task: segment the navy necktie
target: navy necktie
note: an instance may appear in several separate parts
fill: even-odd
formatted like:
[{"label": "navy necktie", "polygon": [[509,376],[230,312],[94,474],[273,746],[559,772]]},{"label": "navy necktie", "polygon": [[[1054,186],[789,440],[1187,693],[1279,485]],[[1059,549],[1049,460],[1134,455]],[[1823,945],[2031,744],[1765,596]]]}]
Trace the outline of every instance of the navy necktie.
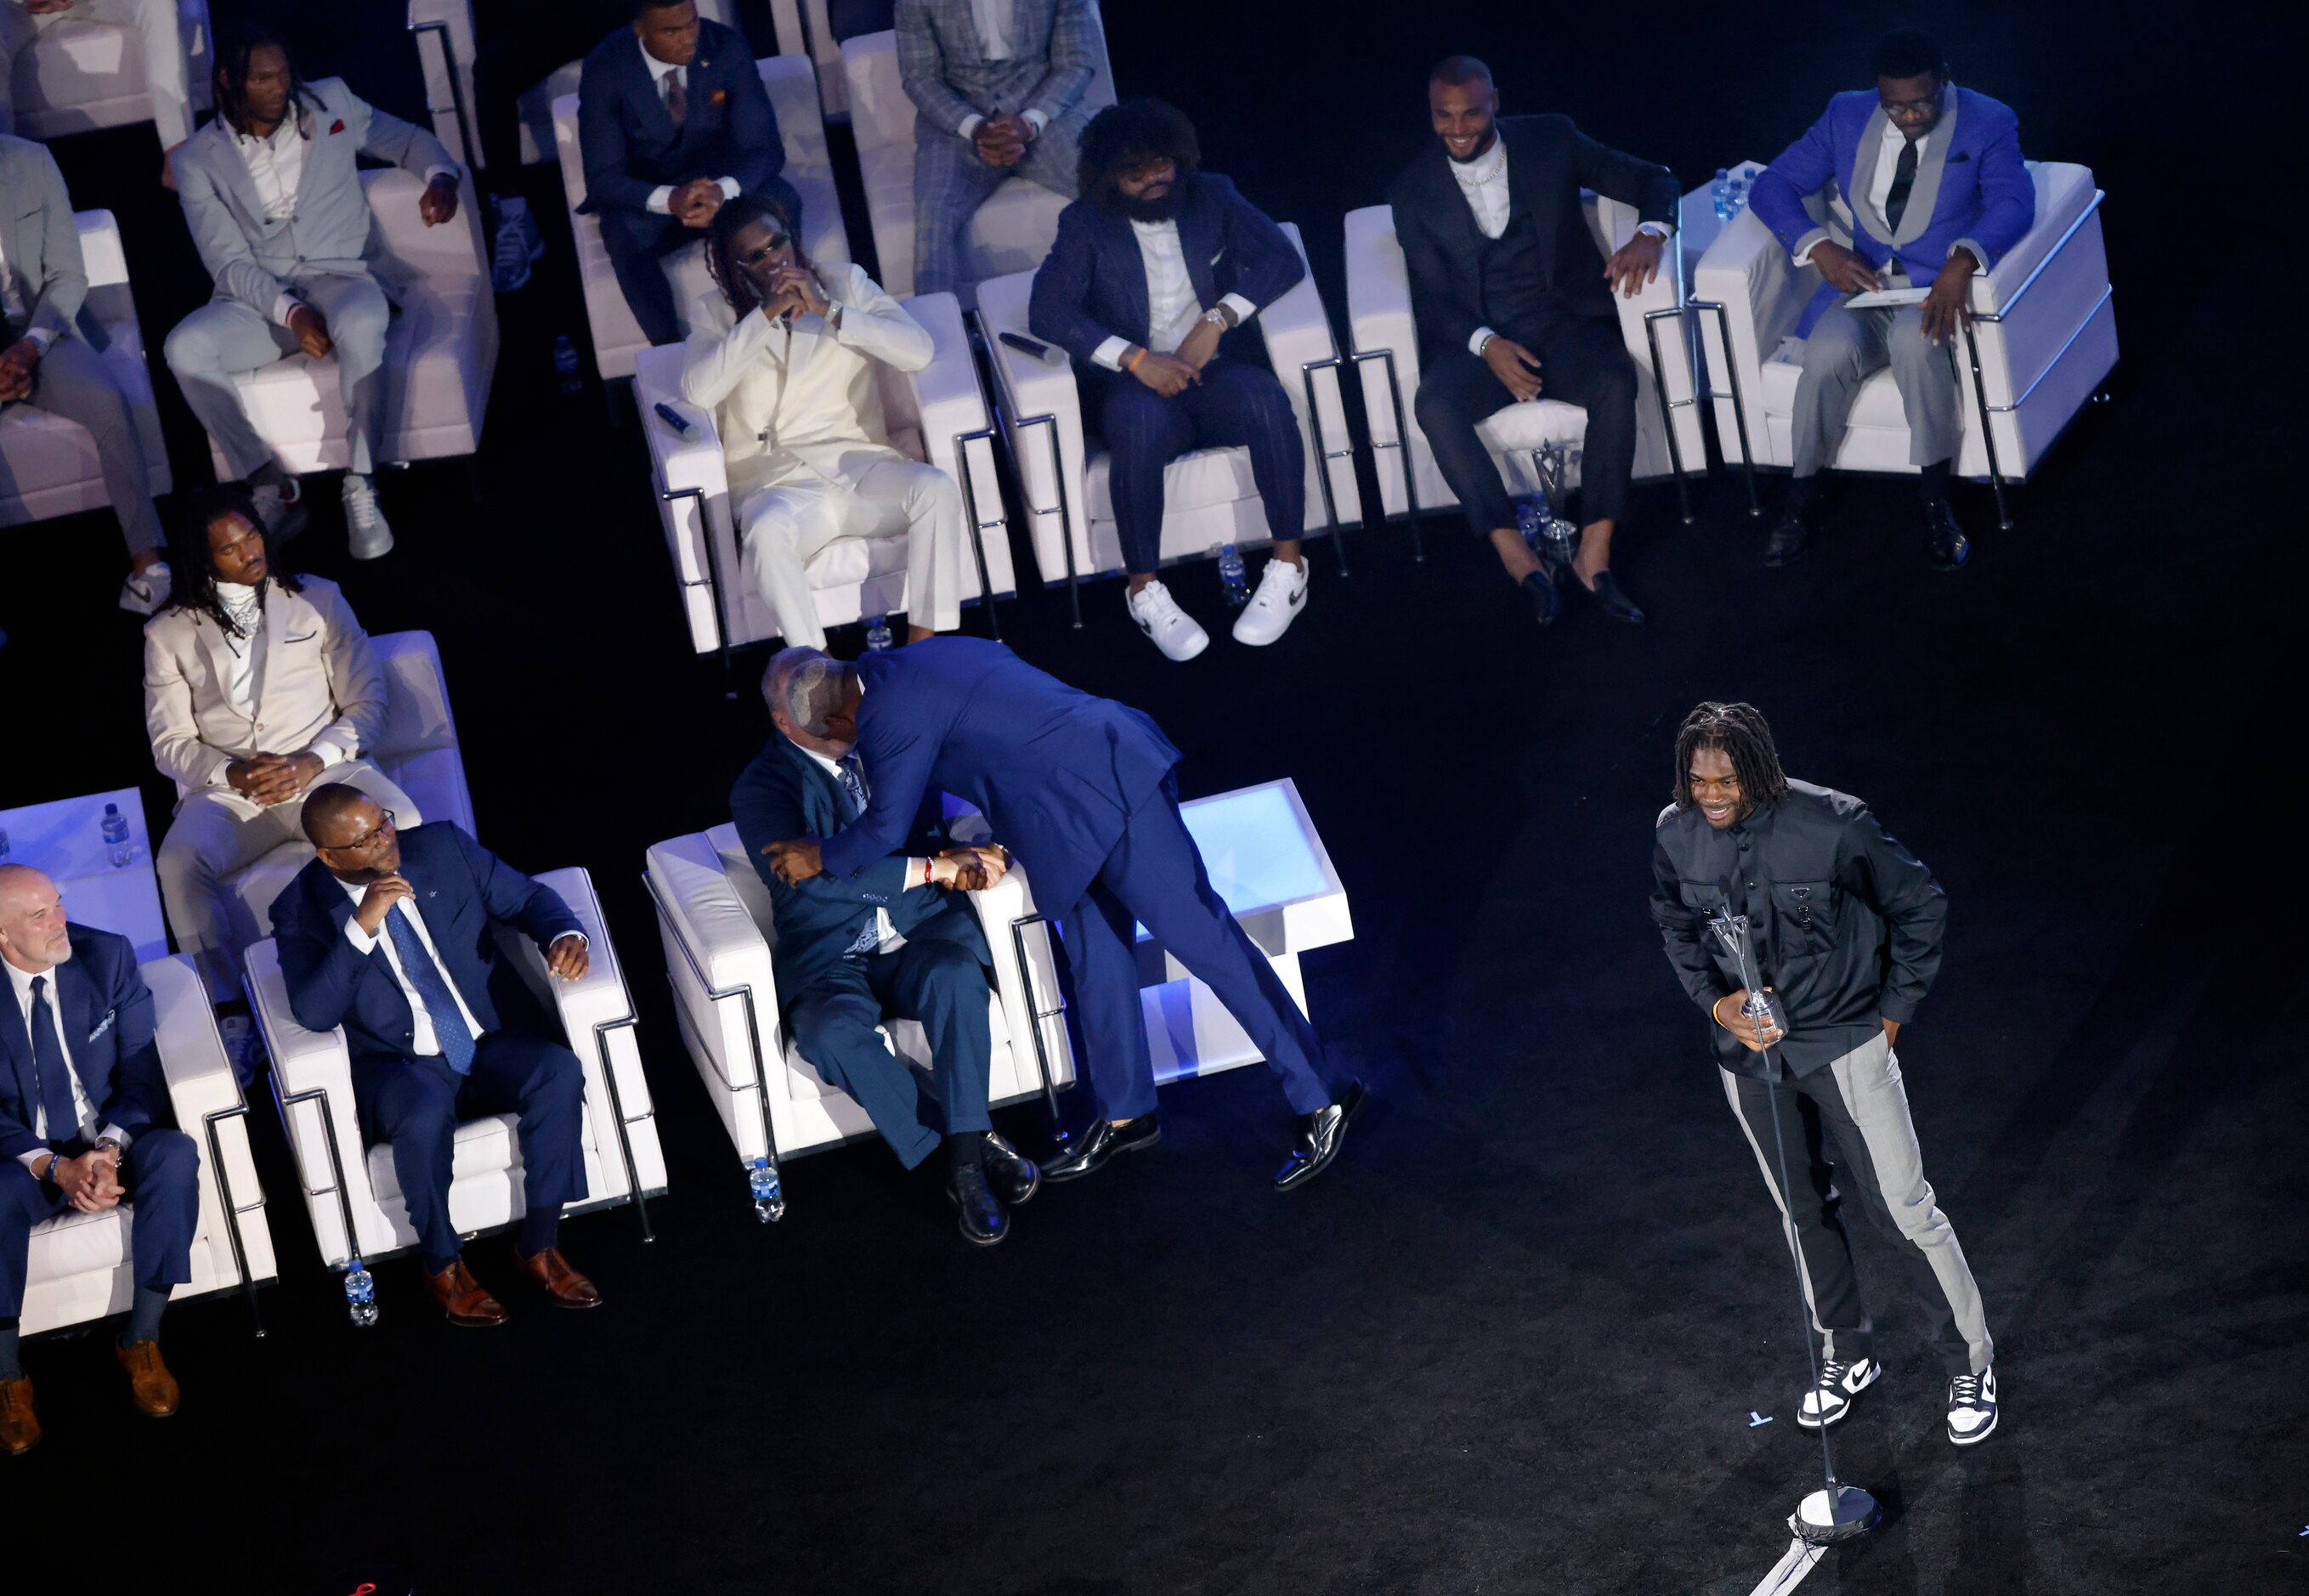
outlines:
[{"label": "navy necktie", "polygon": [[862,815],[868,806],[868,797],[856,755],[854,752],[839,761],[841,781],[852,807],[852,813],[849,818],[853,821]]},{"label": "navy necktie", "polygon": [[30,1025],[37,1098],[45,1115],[47,1137],[53,1142],[69,1141],[80,1136],[82,1129],[73,1091],[71,1069],[57,1032],[55,1015],[47,994],[48,978],[40,975],[30,981],[31,1003]]},{"label": "navy necktie", "polygon": [[1885,218],[1895,232],[1899,229],[1915,180],[1918,163],[1917,142],[1914,140],[1905,140],[1896,164],[1895,174],[1885,201]]},{"label": "navy necktie", "polygon": [[385,919],[404,976],[424,1003],[443,1056],[454,1072],[462,1076],[470,1072],[476,1047],[455,997],[436,960],[427,949],[408,915],[389,910]]}]

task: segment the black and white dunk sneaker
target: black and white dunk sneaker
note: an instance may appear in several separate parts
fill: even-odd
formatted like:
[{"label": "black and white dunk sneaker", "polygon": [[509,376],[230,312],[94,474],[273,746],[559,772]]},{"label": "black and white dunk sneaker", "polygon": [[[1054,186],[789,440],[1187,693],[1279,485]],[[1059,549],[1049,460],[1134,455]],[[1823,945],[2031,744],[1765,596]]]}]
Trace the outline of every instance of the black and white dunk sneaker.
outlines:
[{"label": "black and white dunk sneaker", "polygon": [[1822,1360],[1814,1387],[1806,1393],[1798,1411],[1797,1422],[1801,1428],[1815,1429],[1830,1426],[1848,1416],[1856,1395],[1876,1382],[1883,1372],[1881,1365],[1870,1357],[1849,1361],[1829,1359]]},{"label": "black and white dunk sneaker", "polygon": [[1950,1443],[1959,1446],[1973,1445],[1985,1439],[1995,1429],[1998,1420],[1998,1390],[1993,1367],[1976,1375],[1957,1376],[1950,1381],[1946,1430]]}]

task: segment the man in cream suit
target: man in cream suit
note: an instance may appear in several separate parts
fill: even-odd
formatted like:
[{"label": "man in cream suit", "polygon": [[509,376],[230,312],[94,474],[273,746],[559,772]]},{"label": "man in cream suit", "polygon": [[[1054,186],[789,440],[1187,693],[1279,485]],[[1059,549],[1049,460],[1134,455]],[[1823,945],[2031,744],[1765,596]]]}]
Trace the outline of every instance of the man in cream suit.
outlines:
[{"label": "man in cream suit", "polygon": [[0,0],[0,132],[13,132],[13,73],[17,56],[47,30],[70,20],[113,24],[134,30],[138,36],[156,131],[164,152],[173,152],[191,134],[189,54],[178,0]]},{"label": "man in cream suit", "polygon": [[355,167],[357,155],[400,166],[428,177],[419,206],[428,227],[449,222],[457,211],[461,172],[432,134],[369,106],[336,78],[304,83],[278,39],[264,27],[246,23],[225,33],[218,48],[218,116],[186,142],[175,160],[180,198],[195,246],[216,284],[212,299],[169,332],[164,352],[188,402],[237,476],[250,481],[267,530],[280,538],[301,523],[301,493],[248,420],[232,378],[300,351],[317,359],[333,353],[350,425],[350,462],[342,487],[353,557],[378,558],[393,544],[372,482],[384,422],[384,361],[392,286],[377,274],[368,200]]},{"label": "man in cream suit", "polygon": [[769,194],[746,194],[725,204],[709,225],[705,256],[720,291],[699,298],[685,354],[682,397],[714,413],[748,571],[788,643],[822,649],[825,640],[806,569],[812,557],[840,539],[906,538],[909,642],[958,626],[964,507],[959,488],[941,470],[908,458],[889,444],[877,391],[877,362],[916,373],[933,358],[933,339],[887,294],[854,264],[816,270],[803,258],[783,205]]},{"label": "man in cream suit", "polygon": [[178,947],[195,957],[216,1001],[231,1002],[241,995],[234,961],[249,930],[236,931],[224,883],[283,842],[300,841],[303,800],[315,787],[344,781],[362,789],[409,827],[423,819],[410,798],[364,757],[382,730],[386,703],[384,682],[365,634],[334,582],[272,573],[253,501],[238,489],[224,487],[194,495],[177,556],[180,577],[173,604],[146,625],[145,709],[156,766],[186,793],[155,858],[156,875]]}]

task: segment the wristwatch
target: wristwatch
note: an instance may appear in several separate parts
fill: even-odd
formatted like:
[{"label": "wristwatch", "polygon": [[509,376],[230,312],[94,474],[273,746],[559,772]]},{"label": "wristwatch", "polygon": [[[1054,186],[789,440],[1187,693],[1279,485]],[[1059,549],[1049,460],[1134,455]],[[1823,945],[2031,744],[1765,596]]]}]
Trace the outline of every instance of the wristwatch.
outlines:
[{"label": "wristwatch", "polygon": [[120,1163],[124,1152],[121,1143],[115,1138],[108,1136],[99,1139],[92,1145],[95,1151],[109,1151],[116,1167]]},{"label": "wristwatch", "polygon": [[1204,322],[1218,326],[1222,332],[1231,330],[1237,324],[1237,319],[1232,307],[1220,304],[1206,311],[1200,319]]}]

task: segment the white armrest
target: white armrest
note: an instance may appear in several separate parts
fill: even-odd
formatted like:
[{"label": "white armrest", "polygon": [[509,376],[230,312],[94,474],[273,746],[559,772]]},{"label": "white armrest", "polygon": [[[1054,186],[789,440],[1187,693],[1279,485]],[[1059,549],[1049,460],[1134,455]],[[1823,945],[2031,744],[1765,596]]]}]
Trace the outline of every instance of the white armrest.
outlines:
[{"label": "white armrest", "polygon": [[[679,389],[684,348],[677,344],[644,349],[636,356],[634,380],[636,399],[662,494],[694,489],[713,496],[728,494],[725,462],[713,412],[682,399]],[[665,403],[691,424],[688,434],[678,431],[655,411],[658,403]]]},{"label": "white armrest", "polygon": [[407,26],[416,47],[433,131],[460,165],[473,165],[475,152],[465,149],[464,133],[454,112],[460,101],[471,111],[474,104],[471,67],[476,44],[470,0],[408,0]]},{"label": "white armrest", "polygon": [[[333,1162],[318,1099],[290,1104],[289,1100],[310,1090],[326,1091],[327,1133],[333,1133],[346,1186],[345,1195],[357,1217],[376,1210],[368,1182],[365,1147],[352,1088],[349,1050],[341,1028],[320,1033],[306,1030],[293,1015],[272,938],[254,943],[246,954],[251,1006],[271,1058],[276,1094],[325,1264],[335,1264],[346,1258],[337,1207],[336,1166]],[[380,1225],[374,1235],[363,1235],[362,1245],[382,1252],[392,1245],[389,1230]]]},{"label": "white armrest", "polygon": [[[1366,420],[1372,442],[1383,515],[1405,513],[1404,445],[1416,457],[1425,461],[1425,440],[1412,419],[1418,379],[1418,343],[1405,264],[1394,229],[1390,206],[1378,205],[1350,211],[1345,219],[1346,286],[1351,346],[1359,356],[1387,352],[1391,358],[1397,391],[1389,393],[1387,362],[1372,358],[1360,362]],[[1430,466],[1422,464],[1422,505],[1437,503],[1426,489]],[[1407,439],[1397,433],[1397,401]]]},{"label": "white armrest", "polygon": [[103,208],[74,211],[88,284],[91,289],[126,283],[129,280],[119,228],[112,212]]},{"label": "white armrest", "polygon": [[[1336,360],[1337,349],[1325,308],[1310,270],[1293,287],[1261,311],[1257,318],[1273,370],[1283,385],[1300,425],[1310,473],[1327,472],[1337,522],[1360,520],[1360,500],[1354,482],[1337,367],[1309,374],[1309,365]],[[1295,223],[1279,224],[1305,265],[1304,242]],[[1314,526],[1325,505],[1319,487],[1308,496],[1308,524]],[[1308,411],[1310,377],[1319,413]],[[1290,535],[1285,529],[1273,529],[1277,538]]]},{"label": "white armrest", "polygon": [[[906,311],[933,337],[934,352],[930,365],[907,379],[915,411],[913,418],[929,459],[961,487],[966,484],[974,499],[967,513],[988,543],[989,575],[997,591],[1015,590],[1007,548],[1007,530],[992,438],[981,439],[969,445],[971,470],[965,479],[955,442],[957,437],[989,428],[991,420],[956,297],[946,291],[904,300]],[[978,590],[978,573],[973,560],[966,564],[964,582],[965,595]]]},{"label": "white armrest", "polygon": [[[1052,1085],[1065,1087],[1076,1075],[1063,1014],[1058,974],[1051,953],[1051,930],[1047,924],[1025,927],[1023,936],[1014,935],[1014,921],[1038,912],[1024,866],[1013,864],[1002,881],[987,890],[968,894],[992,957],[995,991],[1003,1006],[1007,1030],[1014,1047],[1033,1053],[1035,1027],[1039,1023]],[[1016,1074],[1020,1080],[1035,1079],[1036,1060],[1023,1056],[1016,1061]],[[1021,965],[1018,950],[1023,943],[1025,963]],[[1038,1008],[1049,1017],[1036,1021]]]},{"label": "white armrest", "polygon": [[[1027,315],[1033,272],[1020,272],[980,282],[978,306],[997,382],[996,405],[1020,480],[1041,574],[1045,583],[1060,580],[1064,569],[1059,529],[1062,507],[1071,520],[1077,570],[1092,570],[1084,479],[1084,427],[1077,385],[1070,365],[1052,366],[1000,342],[999,334],[1006,331],[1033,338]],[[1053,459],[1051,426],[1027,424],[1044,415],[1055,418],[1059,459]]]},{"label": "white armrest", "polygon": [[212,1224],[204,1226],[221,1277],[238,1284],[222,1207],[250,1215],[242,1233],[251,1273],[261,1280],[278,1274],[260,1211],[264,1202],[250,1150],[245,1115],[218,1120],[213,1127],[216,1159],[212,1160],[208,1116],[246,1106],[210,1008],[206,989],[188,956],[180,954],[144,962],[140,971],[155,1000],[157,1048],[178,1128],[194,1138],[199,1153],[204,1208],[212,1200],[220,1205]]},{"label": "white armrest", "polygon": [[1988,272],[1976,276],[1971,286],[1971,306],[1976,312],[1993,315],[2008,305],[2054,254],[2063,246],[2100,198],[2088,168],[2074,163],[2028,162],[2036,196],[2036,214],[2028,232]]}]

